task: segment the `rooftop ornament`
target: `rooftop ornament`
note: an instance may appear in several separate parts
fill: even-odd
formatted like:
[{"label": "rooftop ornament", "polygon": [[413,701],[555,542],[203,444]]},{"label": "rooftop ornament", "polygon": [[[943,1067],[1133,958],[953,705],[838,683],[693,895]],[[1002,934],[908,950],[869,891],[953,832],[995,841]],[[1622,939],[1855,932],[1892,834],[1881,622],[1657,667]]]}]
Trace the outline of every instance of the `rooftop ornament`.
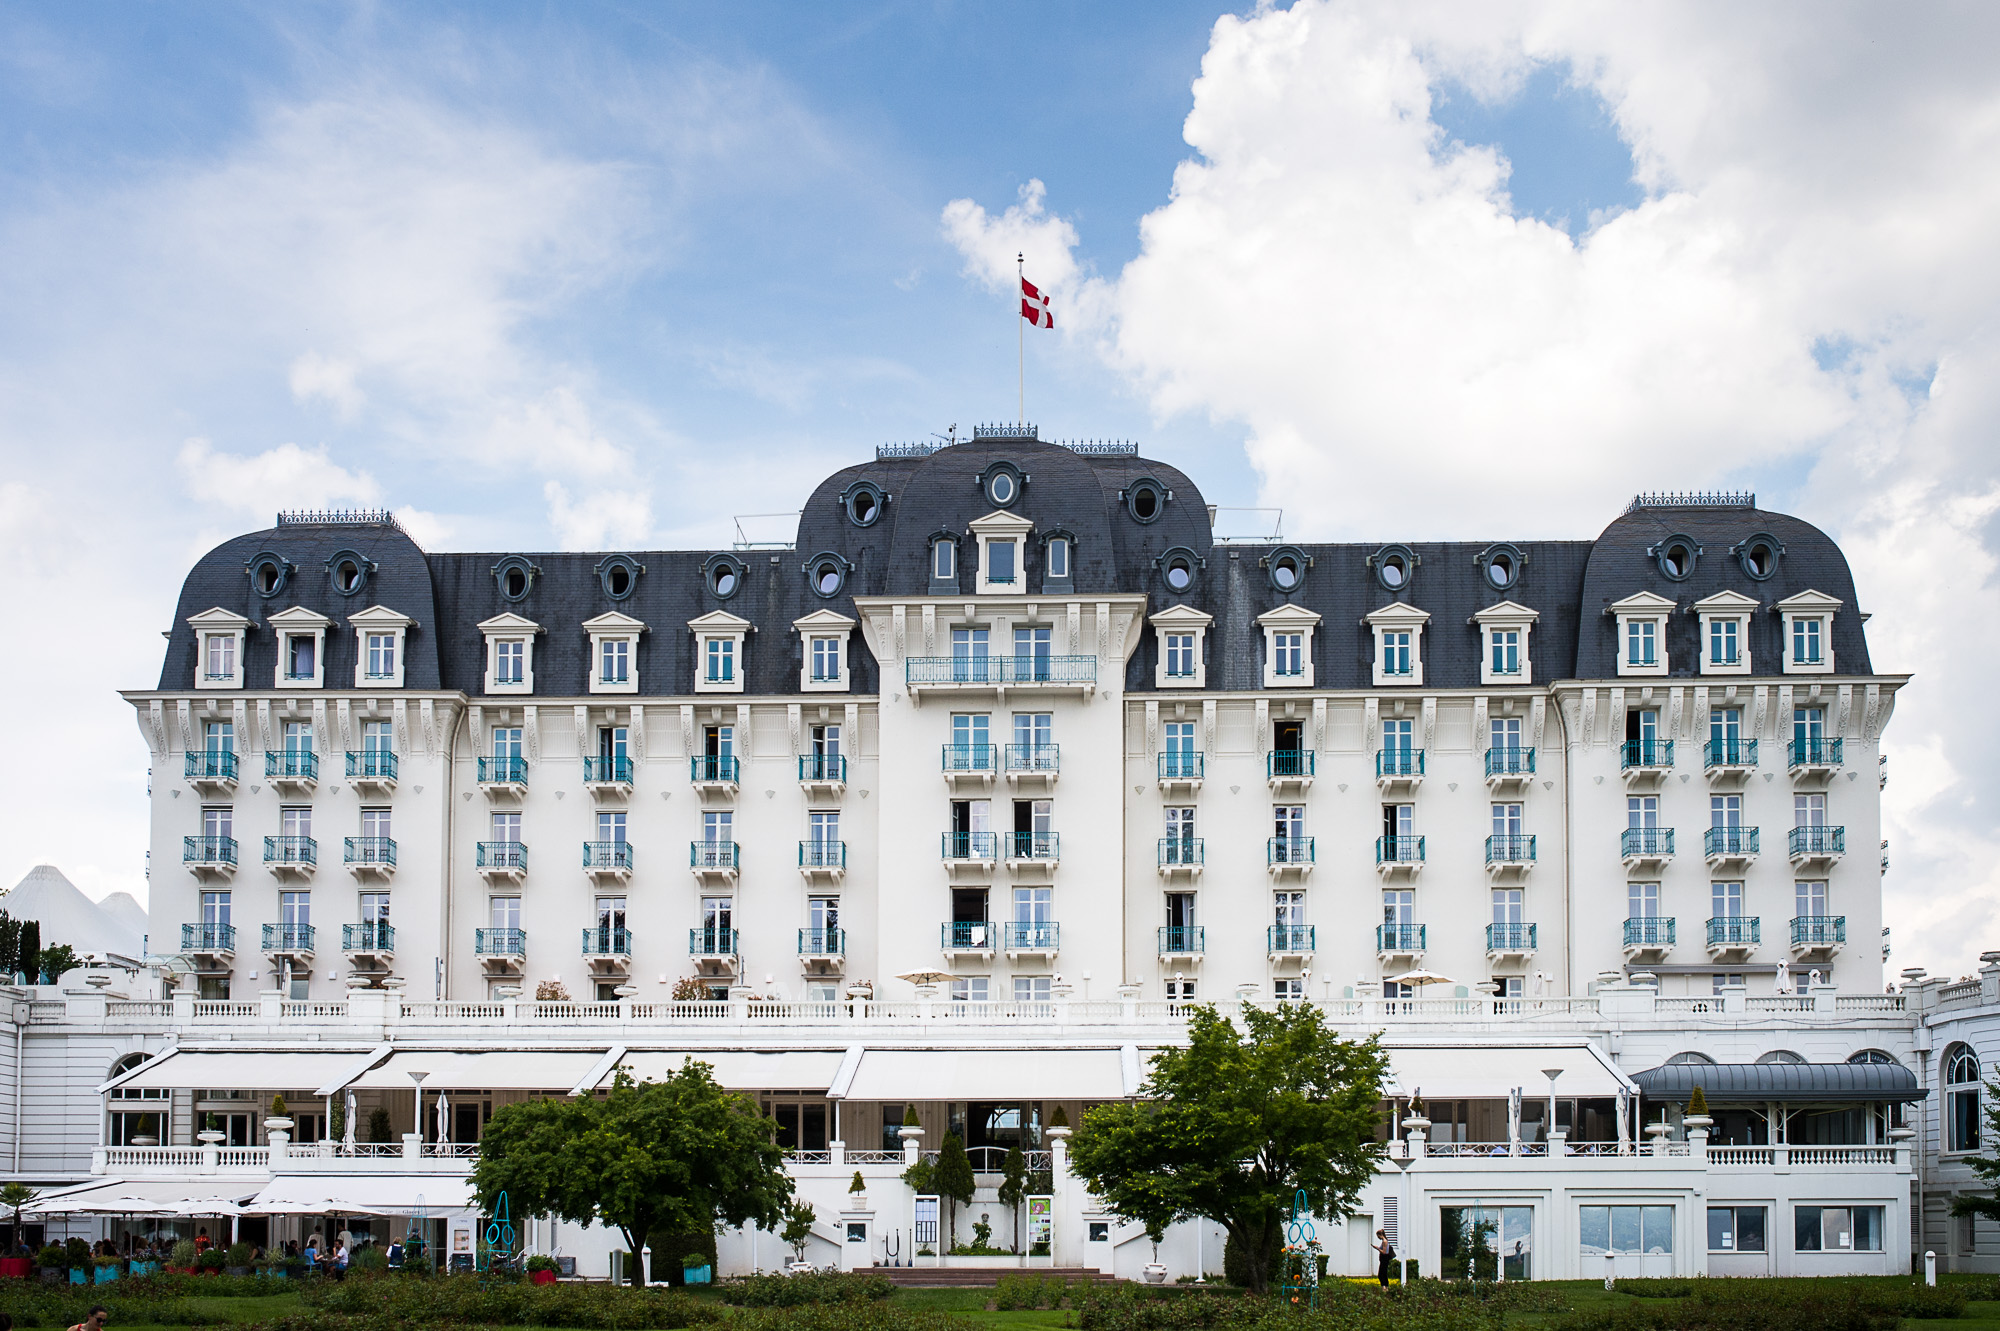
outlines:
[{"label": "rooftop ornament", "polygon": [[1752,509],[1757,506],[1754,492],[1719,492],[1643,492],[1635,495],[1626,512],[1630,513],[1642,510],[1708,508]]},{"label": "rooftop ornament", "polygon": [[368,510],[281,511],[276,514],[275,524],[277,528],[311,526],[357,526],[378,527],[402,530],[392,510]]}]

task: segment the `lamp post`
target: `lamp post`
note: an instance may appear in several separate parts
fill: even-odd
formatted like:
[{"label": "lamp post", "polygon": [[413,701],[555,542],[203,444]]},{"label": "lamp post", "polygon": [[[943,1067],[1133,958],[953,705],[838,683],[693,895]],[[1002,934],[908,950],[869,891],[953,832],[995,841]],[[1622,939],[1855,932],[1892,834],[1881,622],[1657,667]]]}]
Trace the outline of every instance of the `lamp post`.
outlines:
[{"label": "lamp post", "polygon": [[414,1121],[414,1129],[421,1141],[423,1133],[423,1111],[422,1090],[424,1081],[428,1075],[427,1070],[412,1070],[407,1074],[414,1084],[415,1096]]},{"label": "lamp post", "polygon": [[1553,1139],[1557,1126],[1557,1105],[1555,1091],[1555,1083],[1563,1072],[1563,1068],[1543,1068],[1542,1072],[1549,1082],[1547,1105],[1547,1120],[1545,1126],[1545,1139],[1553,1148]]}]

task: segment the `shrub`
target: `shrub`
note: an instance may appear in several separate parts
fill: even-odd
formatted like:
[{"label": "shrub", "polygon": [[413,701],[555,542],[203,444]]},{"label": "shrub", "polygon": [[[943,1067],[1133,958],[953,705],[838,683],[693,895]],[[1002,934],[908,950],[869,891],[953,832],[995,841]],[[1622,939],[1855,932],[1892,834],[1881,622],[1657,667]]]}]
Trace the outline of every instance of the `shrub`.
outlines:
[{"label": "shrub", "polygon": [[284,1117],[288,1111],[283,1095],[274,1095],[271,1104],[270,1117]]},{"label": "shrub", "polygon": [[374,1144],[387,1144],[392,1141],[390,1115],[386,1109],[379,1107],[370,1111],[368,1122],[368,1140]]},{"label": "shrub", "polygon": [[850,1273],[803,1273],[796,1275],[755,1275],[731,1279],[718,1285],[726,1302],[748,1308],[781,1307],[796,1308],[811,1305],[851,1305],[871,1303],[888,1297],[895,1290],[888,1278],[872,1271],[858,1271]]},{"label": "shrub", "polygon": [[184,1269],[192,1268],[198,1255],[196,1246],[191,1239],[179,1239],[170,1248],[169,1261],[171,1265]]},{"label": "shrub", "polygon": [[1064,1278],[1056,1276],[1020,1275],[1002,1275],[997,1282],[994,1302],[998,1310],[1031,1310],[1042,1307],[1054,1308],[1071,1293],[1070,1283]]},{"label": "shrub", "polygon": [[387,1254],[379,1247],[371,1243],[359,1246],[354,1252],[350,1260],[350,1269],[360,1271],[385,1271],[387,1267]]},{"label": "shrub", "polygon": [[849,1194],[859,1194],[864,1192],[866,1186],[861,1172],[857,1169],[854,1173],[848,1189]]},{"label": "shrub", "polygon": [[604,1329],[697,1327],[721,1322],[727,1315],[721,1308],[679,1292],[612,1284],[572,1282],[538,1286],[524,1281],[499,1282],[468,1274],[449,1274],[430,1280],[369,1280],[309,1283],[299,1293],[305,1310],[319,1317],[351,1318],[357,1331],[396,1325],[431,1326],[446,1324]]},{"label": "shrub", "polygon": [[50,1268],[63,1267],[67,1265],[66,1251],[61,1245],[50,1243],[39,1251],[36,1258],[36,1264],[41,1267]]},{"label": "shrub", "polygon": [[212,1248],[200,1254],[195,1261],[196,1270],[220,1272],[226,1264],[223,1252],[217,1249]]},{"label": "shrub", "polygon": [[1686,1116],[1706,1116],[1709,1112],[1703,1087],[1698,1082],[1692,1088],[1686,1111]]},{"label": "shrub", "polygon": [[253,1259],[253,1248],[249,1243],[240,1241],[230,1245],[225,1251],[224,1265],[231,1267],[249,1267]]},{"label": "shrub", "polygon": [[1049,1122],[1049,1127],[1070,1127],[1065,1107],[1059,1104],[1053,1112]]},{"label": "shrub", "polygon": [[84,1239],[73,1237],[66,1240],[64,1247],[65,1255],[65,1264],[72,1268],[80,1269],[89,1266],[91,1257],[90,1246]]},{"label": "shrub", "polygon": [[572,1002],[570,993],[560,980],[552,979],[540,981],[537,985],[534,999],[539,1002]]},{"label": "shrub", "polygon": [[526,1270],[530,1272],[553,1271],[558,1269],[557,1265],[553,1258],[542,1254],[532,1254],[526,1260]]}]

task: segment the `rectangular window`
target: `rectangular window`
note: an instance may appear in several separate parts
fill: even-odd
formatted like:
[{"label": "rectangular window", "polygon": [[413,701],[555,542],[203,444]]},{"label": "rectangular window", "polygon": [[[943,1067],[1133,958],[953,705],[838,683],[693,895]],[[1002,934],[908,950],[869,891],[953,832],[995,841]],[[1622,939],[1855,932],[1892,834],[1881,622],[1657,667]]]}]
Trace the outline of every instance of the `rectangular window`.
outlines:
[{"label": "rectangular window", "polygon": [[361,812],[361,835],[367,838],[388,838],[392,836],[391,827],[391,810],[387,808],[363,808]]},{"label": "rectangular window", "polygon": [[1281,1002],[1303,1002],[1306,996],[1304,979],[1297,977],[1278,977],[1273,980],[1274,999]]},{"label": "rectangular window", "polygon": [[1521,673],[1520,660],[1520,631],[1516,629],[1493,629],[1490,636],[1491,658],[1491,673],[1495,675],[1517,675]]},{"label": "rectangular window", "polygon": [[362,726],[362,751],[366,754],[384,754],[392,751],[392,738],[391,723],[387,721],[363,721]]},{"label": "rectangular window", "polygon": [[[1413,751],[1413,721],[1406,719],[1391,719],[1382,722],[1382,746],[1385,754],[1406,755]],[[1398,771],[1407,770],[1399,766]]]},{"label": "rectangular window", "polygon": [[[730,758],[733,754],[733,726],[721,725],[706,727],[704,731],[704,757],[721,760]],[[718,769],[727,767],[727,763],[718,763]]]},{"label": "rectangular window", "polygon": [[[1976,1085],[1950,1090],[1946,1097],[1946,1124],[1947,1150],[1954,1152],[1974,1152],[1980,1150],[1981,1136],[1980,1090]],[[1948,1071],[1947,1077],[1955,1075]]]},{"label": "rectangular window", "polygon": [[621,811],[599,811],[596,817],[596,840],[604,842],[624,842],[626,838],[626,814]]},{"label": "rectangular window", "polygon": [[1711,882],[1711,912],[1713,918],[1742,918],[1744,913],[1743,886],[1742,882]]},{"label": "rectangular window", "polygon": [[1534,1207],[1510,1205],[1506,1206],[1440,1206],[1439,1275],[1448,1280],[1526,1280],[1533,1279]]},{"label": "rectangular window", "polygon": [[939,580],[952,580],[956,579],[955,564],[956,544],[948,540],[941,540],[933,543],[933,578]]},{"label": "rectangular window", "polygon": [[291,756],[313,753],[313,744],[311,724],[307,722],[292,721],[285,723],[283,734],[284,753]]},{"label": "rectangular window", "polygon": [[1052,729],[1053,713],[1013,713],[1013,742],[1022,749],[1031,754],[1045,748],[1053,743]]},{"label": "rectangular window", "polygon": [[497,685],[517,685],[524,682],[525,640],[495,640],[493,647],[494,655],[494,680]]},{"label": "rectangular window", "polygon": [[1524,912],[1524,893],[1521,888],[1493,889],[1492,894],[1492,923],[1499,925],[1519,925],[1525,923]]},{"label": "rectangular window", "polygon": [[1798,741],[1817,742],[1825,737],[1825,709],[1818,707],[1798,707],[1794,709],[1793,724],[1793,738]]},{"label": "rectangular window", "polygon": [[216,758],[224,754],[233,753],[233,721],[210,721],[205,723],[203,744],[205,756]]},{"label": "rectangular window", "polygon": [[1739,829],[1742,825],[1742,795],[1711,795],[1711,828]]},{"label": "rectangular window", "polygon": [[955,979],[951,980],[950,993],[951,1001],[961,1003],[985,1003],[990,1001],[990,977],[976,976]]},{"label": "rectangular window", "polygon": [[1626,664],[1630,666],[1651,666],[1657,664],[1656,645],[1656,623],[1651,620],[1633,620],[1627,622],[1627,653]]},{"label": "rectangular window", "polygon": [[1828,915],[1828,903],[1827,884],[1822,881],[1796,881],[1795,886],[1795,914],[1801,917],[1822,918]]},{"label": "rectangular window", "polygon": [[1192,678],[1195,674],[1195,634],[1170,634],[1166,635],[1167,651],[1167,663],[1166,672],[1169,677],[1182,678]]},{"label": "rectangular window", "polygon": [[1522,805],[1517,803],[1496,803],[1491,805],[1491,831],[1496,837],[1515,838],[1520,837],[1523,833]]},{"label": "rectangular window", "polygon": [[310,926],[310,893],[305,891],[288,891],[280,893],[280,923],[286,926]]},{"label": "rectangular window", "polygon": [[986,548],[988,568],[987,581],[993,584],[1013,584],[1016,580],[1016,558],[1018,547],[1014,541],[997,540],[988,542]]},{"label": "rectangular window", "polygon": [[1710,665],[1734,665],[1738,663],[1738,649],[1739,621],[1732,619],[1716,619],[1709,622]]},{"label": "rectangular window", "polygon": [[811,811],[809,815],[809,840],[817,845],[826,846],[837,844],[840,840],[839,813],[835,811]]},{"label": "rectangular window", "polygon": [[1659,796],[1627,796],[1628,814],[1628,828],[1651,830],[1659,828]]},{"label": "rectangular window", "polygon": [[733,897],[704,897],[701,902],[703,929],[715,932],[726,931],[733,928]]},{"label": "rectangular window", "polygon": [[1014,902],[1014,921],[1019,924],[1047,924],[1053,922],[1053,888],[1043,887],[1016,887],[1013,892]]},{"label": "rectangular window", "polygon": [[841,726],[837,725],[816,725],[811,728],[811,737],[812,751],[814,757],[831,761],[841,755]]},{"label": "rectangular window", "polygon": [[1275,654],[1273,672],[1279,676],[1301,676],[1303,672],[1303,634],[1295,632],[1289,633],[1276,633],[1272,635],[1273,649]]},{"label": "rectangular window", "polygon": [[624,930],[626,925],[627,898],[621,897],[597,897],[595,901],[597,918],[597,927],[600,931],[615,930]]},{"label": "rectangular window", "polygon": [[1182,755],[1192,755],[1195,751],[1195,722],[1169,722],[1164,725],[1164,741],[1166,751],[1171,754]]},{"label": "rectangular window", "polygon": [[298,635],[289,638],[287,644],[287,678],[295,680],[310,680],[315,674],[315,658],[316,638],[312,636]]},{"label": "rectangular window", "polygon": [[1522,747],[1523,728],[1521,718],[1497,718],[1490,721],[1490,748],[1505,752],[1519,752]]},{"label": "rectangular window", "polygon": [[203,835],[208,839],[233,837],[233,824],[232,809],[228,806],[209,806],[203,808]]},{"label": "rectangular window", "polygon": [[1708,1247],[1711,1252],[1748,1252],[1761,1253],[1766,1251],[1766,1208],[1761,1206],[1712,1206],[1707,1209]]},{"label": "rectangular window", "polygon": [[1195,834],[1195,809],[1191,807],[1170,807],[1165,810],[1165,835],[1171,840],[1183,841],[1192,839]]},{"label": "rectangular window", "polygon": [[366,677],[376,679],[386,679],[394,676],[396,665],[395,659],[396,645],[395,635],[387,633],[368,633],[366,637]]},{"label": "rectangular window", "polygon": [[952,630],[952,654],[954,678],[960,681],[979,682],[989,680],[992,672],[988,664],[989,652],[989,630],[982,628],[962,628]]},{"label": "rectangular window", "polygon": [[310,806],[288,806],[281,808],[281,835],[288,838],[308,838],[312,836],[312,810]]},{"label": "rectangular window", "polygon": [[952,734],[954,750],[961,754],[970,754],[983,762],[986,748],[990,741],[990,716],[983,714],[953,714],[952,719]]},{"label": "rectangular window", "polygon": [[839,925],[839,897],[814,897],[808,899],[808,927],[817,933],[826,934],[838,929]]},{"label": "rectangular window", "polygon": [[1196,926],[1196,898],[1194,893],[1169,893],[1165,895],[1166,925],[1170,930],[1189,930]]},{"label": "rectangular window", "polygon": [[1305,912],[1306,894],[1302,891],[1280,891],[1273,894],[1274,914],[1274,923],[1281,928],[1302,929],[1306,922]]},{"label": "rectangular window", "polygon": [[205,891],[200,894],[201,922],[206,925],[228,925],[231,921],[231,893],[227,891]]},{"label": "rectangular window", "polygon": [[607,684],[623,684],[629,682],[629,661],[630,641],[625,639],[606,639],[600,643],[600,682]]},{"label": "rectangular window", "polygon": [[1711,992],[1713,996],[1722,996],[1726,988],[1742,986],[1744,982],[1741,974],[1729,973],[1713,973],[1711,977]]},{"label": "rectangular window", "polygon": [[811,679],[816,682],[836,682],[841,674],[840,654],[841,640],[835,637],[813,637],[811,641]]},{"label": "rectangular window", "polygon": [[1028,627],[1014,629],[1014,645],[1015,667],[1022,679],[1048,680],[1049,676],[1052,647],[1052,630],[1047,627]]},{"label": "rectangular window", "polygon": [[1824,828],[1827,824],[1826,794],[1822,793],[1801,793],[1794,796],[1795,827],[1804,828]]},{"label": "rectangular window", "polygon": [[491,840],[496,842],[518,844],[521,838],[521,821],[522,815],[518,812],[496,812],[491,815]]},{"label": "rectangular window", "polygon": [[711,811],[703,813],[703,842],[710,847],[726,844],[733,840],[733,815],[731,811]]},{"label": "rectangular window", "polygon": [[1660,884],[1655,882],[1628,884],[1628,919],[1657,919],[1660,914]]},{"label": "rectangular window", "polygon": [[1823,661],[1821,643],[1822,621],[1816,618],[1800,618],[1794,620],[1792,626],[1792,647],[1794,664],[1817,665]]},{"label": "rectangular window", "polygon": [[1607,1252],[1621,1254],[1671,1254],[1674,1250],[1674,1207],[1667,1205],[1627,1205],[1619,1206],[1585,1205],[1579,1208],[1579,1236],[1582,1255],[1601,1258]]},{"label": "rectangular window", "polygon": [[1046,576],[1051,579],[1066,579],[1070,578],[1069,541],[1064,538],[1052,538],[1047,546]]},{"label": "rectangular window", "polygon": [[523,755],[523,731],[521,727],[495,727],[493,731],[493,758],[500,760],[519,760]]},{"label": "rectangular window", "polygon": [[496,896],[489,899],[489,920],[491,929],[515,930],[521,928],[521,899],[517,896]]},{"label": "rectangular window", "polygon": [[209,679],[231,679],[236,673],[236,640],[234,634],[214,634],[206,636],[206,674]]},{"label": "rectangular window", "polygon": [[1380,634],[1382,657],[1382,673],[1386,675],[1408,675],[1412,673],[1411,658],[1411,633],[1407,631],[1385,631]]},{"label": "rectangular window", "polygon": [[709,638],[705,645],[706,681],[713,683],[726,683],[734,680],[735,640],[728,638]]},{"label": "rectangular window", "polygon": [[1732,750],[1740,743],[1742,736],[1742,710],[1736,708],[1724,709],[1711,709],[1709,721],[1709,733],[1711,741],[1719,741]]},{"label": "rectangular window", "polygon": [[1274,806],[1274,827],[1273,836],[1283,842],[1294,843],[1302,841],[1304,837],[1304,820],[1305,806],[1299,805]]},{"label": "rectangular window", "polygon": [[[1169,978],[1166,982],[1166,996],[1169,1002],[1192,1003],[1197,999],[1197,983],[1194,979],[1184,978]],[[1097,1227],[1093,1224],[1093,1233]],[[1107,1230],[1105,1238],[1109,1239]]]},{"label": "rectangular window", "polygon": [[1795,1252],[1835,1252],[1842,1251],[1879,1252],[1883,1250],[1883,1207],[1845,1207],[1800,1205],[1795,1207]]},{"label": "rectangular window", "polygon": [[390,919],[390,893],[364,893],[359,896],[360,921],[364,924],[387,924]]},{"label": "rectangular window", "polygon": [[1414,892],[1408,889],[1383,890],[1383,923],[1397,928],[1414,925]]},{"label": "rectangular window", "polygon": [[1049,1003],[1052,998],[1052,976],[1015,976],[1013,982],[1013,994],[1015,1002],[1028,1003]]}]

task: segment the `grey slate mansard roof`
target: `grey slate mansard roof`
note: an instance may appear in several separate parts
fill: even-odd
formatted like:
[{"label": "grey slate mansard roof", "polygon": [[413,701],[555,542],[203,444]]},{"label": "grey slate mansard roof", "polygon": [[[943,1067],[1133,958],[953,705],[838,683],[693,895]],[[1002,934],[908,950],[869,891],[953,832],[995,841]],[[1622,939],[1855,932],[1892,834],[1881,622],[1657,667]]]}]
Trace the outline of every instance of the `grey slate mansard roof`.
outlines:
[{"label": "grey slate mansard roof", "polygon": [[1711,1104],[1768,1102],[1907,1101],[1924,1099],[1929,1092],[1920,1087],[1914,1072],[1900,1064],[1672,1064],[1631,1074],[1646,1099],[1684,1103],[1697,1083]]},{"label": "grey slate mansard roof", "polygon": [[[991,511],[977,480],[991,463],[1012,462],[1027,478],[1013,511],[1034,521],[1037,537],[1059,528],[1073,536],[1074,595],[1145,592],[1150,614],[1182,602],[1215,617],[1206,652],[1210,689],[1260,689],[1264,638],[1254,619],[1289,601],[1322,615],[1312,643],[1317,688],[1368,688],[1374,644],[1362,616],[1400,599],[1430,613],[1422,641],[1426,688],[1477,687],[1481,646],[1471,615],[1505,599],[1540,613],[1528,640],[1535,681],[1615,676],[1616,624],[1605,607],[1644,589],[1676,600],[1665,638],[1674,677],[1695,675],[1699,625],[1692,603],[1727,588],[1758,599],[1747,637],[1758,674],[1775,674],[1782,627],[1773,603],[1810,587],[1840,600],[1830,642],[1841,675],[1869,674],[1867,650],[1846,558],[1829,538],[1802,520],[1745,506],[1638,508],[1618,517],[1593,541],[1514,541],[1503,529],[1471,542],[1408,542],[1419,563],[1398,594],[1380,586],[1368,561],[1386,542],[1296,545],[1313,562],[1299,588],[1280,594],[1262,563],[1278,545],[1215,544],[1202,493],[1178,468],[1136,456],[1088,456],[1038,440],[981,438],[913,458],[880,459],[841,469],[821,482],[804,505],[793,550],[628,551],[645,570],[625,601],[610,598],[596,573],[604,553],[518,552],[539,570],[526,597],[512,604],[502,597],[493,569],[507,553],[425,553],[391,525],[287,525],[235,538],[203,556],[184,582],[159,687],[191,688],[197,663],[188,617],[218,605],[253,620],[244,658],[250,687],[270,688],[277,652],[268,615],[298,604],[332,617],[324,679],[331,689],[352,680],[357,644],[347,616],[377,603],[416,618],[405,660],[406,687],[480,693],[485,663],[480,622],[510,610],[541,625],[533,666],[538,695],[575,697],[587,693],[588,639],[581,623],[613,609],[647,624],[637,657],[641,695],[686,695],[696,666],[688,621],[719,608],[753,623],[742,668],[748,695],[797,693],[802,649],[792,621],[823,607],[854,617],[854,596],[928,596],[931,537],[947,529],[960,540],[958,593],[970,596],[975,582],[967,524]],[[1678,583],[1666,579],[1648,549],[1678,533],[1702,549],[1692,576]],[[1773,577],[1753,581],[1730,550],[1760,532],[1784,547]],[[338,551],[354,550],[377,564],[366,586],[352,597],[334,591],[327,566]],[[1525,556],[1519,581],[1504,593],[1490,585],[1475,558],[1504,542]],[[280,595],[266,599],[252,589],[246,566],[266,550],[297,566]],[[829,552],[853,565],[841,594],[824,600],[809,587],[803,564]],[[1170,496],[1158,521],[1143,524],[1128,515],[1122,493],[1142,476],[1155,480]],[[888,496],[878,521],[863,528],[850,522],[841,497],[865,480]],[[1185,594],[1169,593],[1156,560],[1180,547],[1204,562]],[[743,586],[725,601],[708,590],[703,564],[724,554],[744,564]],[[1158,641],[1145,630],[1127,670],[1127,690],[1152,692]],[[854,693],[879,692],[878,666],[858,632],[849,640]],[[1030,539],[1022,573],[1030,593],[1042,587],[1043,542]]]}]

